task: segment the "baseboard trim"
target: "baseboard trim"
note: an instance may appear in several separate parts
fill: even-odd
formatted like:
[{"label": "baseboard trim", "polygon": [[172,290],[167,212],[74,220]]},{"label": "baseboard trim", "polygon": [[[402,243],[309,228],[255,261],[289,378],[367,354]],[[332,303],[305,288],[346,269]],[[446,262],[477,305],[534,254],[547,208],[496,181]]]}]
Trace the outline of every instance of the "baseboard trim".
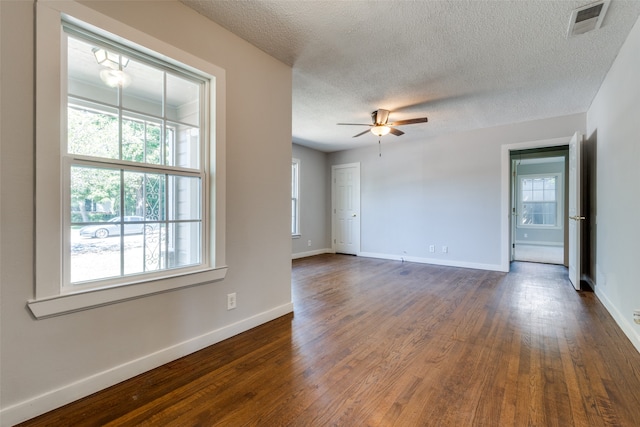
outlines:
[{"label": "baseboard trim", "polygon": [[584,273],[581,277],[581,280],[585,281],[591,288],[591,289],[595,291],[596,286],[595,285],[595,281],[589,276],[585,274]]},{"label": "baseboard trim", "polygon": [[627,337],[631,342],[640,354],[640,334],[635,329],[627,317],[624,316],[611,301],[603,290],[595,284],[593,287],[596,295],[600,301],[606,308]]},{"label": "baseboard trim", "polygon": [[329,253],[334,253],[336,252],[332,249],[328,248],[323,248],[325,249],[319,249],[305,252],[293,253],[292,255],[292,259],[297,259],[307,257],[324,254]]},{"label": "baseboard trim", "polygon": [[386,254],[366,252],[362,252],[357,255],[359,256],[373,258],[420,263],[427,264],[456,267],[474,269],[484,270],[505,272],[501,265],[497,264],[488,264],[467,262],[461,261],[426,258],[421,257],[405,256],[390,254]]},{"label": "baseboard trim", "polygon": [[10,426],[25,421],[128,379],[219,342],[289,313],[293,312],[293,303],[288,303],[207,333],[98,373],[88,377],[0,410],[0,426]]}]

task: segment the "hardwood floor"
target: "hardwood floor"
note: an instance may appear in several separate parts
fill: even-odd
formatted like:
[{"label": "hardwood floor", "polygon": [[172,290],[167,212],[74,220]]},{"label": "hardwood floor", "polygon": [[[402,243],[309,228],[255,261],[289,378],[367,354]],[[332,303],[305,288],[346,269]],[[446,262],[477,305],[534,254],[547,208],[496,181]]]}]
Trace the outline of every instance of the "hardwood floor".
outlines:
[{"label": "hardwood floor", "polygon": [[574,292],[563,266],[515,263],[510,274],[335,255],[323,255],[293,261],[293,294],[296,314],[283,317],[23,424],[27,426],[161,425],[182,426],[525,426],[640,426],[640,356],[592,292]]}]

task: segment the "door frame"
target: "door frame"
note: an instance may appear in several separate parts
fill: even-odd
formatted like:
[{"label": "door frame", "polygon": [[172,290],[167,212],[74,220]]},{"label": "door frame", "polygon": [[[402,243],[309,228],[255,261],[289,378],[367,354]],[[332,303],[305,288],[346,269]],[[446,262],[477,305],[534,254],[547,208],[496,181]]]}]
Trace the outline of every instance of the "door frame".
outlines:
[{"label": "door frame", "polygon": [[358,186],[358,207],[357,205],[358,228],[357,235],[358,235],[356,251],[355,255],[359,255],[361,251],[361,208],[360,203],[361,193],[361,177],[360,162],[354,163],[331,165],[331,243],[333,252],[336,253],[336,228],[337,224],[336,217],[336,177],[335,173],[337,169],[353,168],[357,168]]},{"label": "door frame", "polygon": [[[546,175],[544,176],[556,175],[559,183],[556,194],[558,203],[556,214],[560,222],[556,226],[562,233],[562,243],[563,253],[562,262],[557,264],[567,266],[568,260],[568,220],[567,216],[568,208],[569,180],[567,179],[568,171],[569,147],[565,146],[553,146],[552,151],[542,148],[526,150],[527,154],[526,159],[514,157],[513,152],[518,153],[518,150],[510,150],[511,164],[511,183],[510,198],[512,219],[510,229],[511,236],[510,253],[510,262],[515,261],[516,250],[518,245],[517,234],[520,209],[522,202],[520,188],[521,182],[520,177],[524,175],[518,173],[518,167],[521,163],[525,163],[529,160],[533,160],[545,164],[544,159],[554,158],[562,158],[562,171],[558,172],[540,173],[534,173],[534,175]],[[550,157],[543,155],[546,153],[553,153]]]},{"label": "door frame", "polygon": [[512,243],[512,233],[511,190],[512,175],[510,153],[513,151],[560,146],[568,146],[573,134],[565,137],[501,145],[501,244],[500,271],[509,273]]}]

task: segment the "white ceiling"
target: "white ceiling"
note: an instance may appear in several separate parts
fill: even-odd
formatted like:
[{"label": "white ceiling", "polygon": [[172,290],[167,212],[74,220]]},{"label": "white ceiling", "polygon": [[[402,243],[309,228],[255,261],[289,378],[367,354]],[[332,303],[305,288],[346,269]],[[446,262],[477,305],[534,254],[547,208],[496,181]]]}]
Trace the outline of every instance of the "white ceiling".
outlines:
[{"label": "white ceiling", "polygon": [[328,152],[377,144],[377,137],[369,133],[357,138],[350,138],[365,129],[357,126],[336,126],[337,122],[370,123],[370,113],[378,108],[391,109],[390,121],[427,116],[430,122],[400,127],[406,135],[382,137],[393,142],[421,140],[443,134],[587,111],[604,77],[640,13],[640,1],[612,0],[600,30],[569,38],[565,37],[572,10],[591,2],[563,0],[475,1],[464,0],[380,1],[246,1],[180,0],[186,4],[279,60],[293,67],[293,142]]}]

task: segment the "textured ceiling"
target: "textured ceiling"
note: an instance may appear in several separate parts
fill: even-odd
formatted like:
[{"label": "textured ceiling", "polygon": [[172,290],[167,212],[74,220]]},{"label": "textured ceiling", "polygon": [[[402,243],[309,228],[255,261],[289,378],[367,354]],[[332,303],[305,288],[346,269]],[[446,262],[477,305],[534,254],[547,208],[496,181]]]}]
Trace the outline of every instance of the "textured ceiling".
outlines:
[{"label": "textured ceiling", "polygon": [[181,0],[187,5],[293,68],[293,141],[327,152],[377,144],[377,137],[369,133],[357,138],[350,138],[364,128],[353,126],[336,126],[337,122],[370,123],[370,113],[378,108],[391,110],[390,120],[394,121],[427,115],[429,123],[403,126],[404,135],[382,137],[393,142],[420,140],[442,134],[582,112],[586,111],[629,32],[640,14],[640,1],[612,0],[600,30],[569,38],[565,37],[572,10],[591,2],[562,0],[476,1],[250,1]]}]

